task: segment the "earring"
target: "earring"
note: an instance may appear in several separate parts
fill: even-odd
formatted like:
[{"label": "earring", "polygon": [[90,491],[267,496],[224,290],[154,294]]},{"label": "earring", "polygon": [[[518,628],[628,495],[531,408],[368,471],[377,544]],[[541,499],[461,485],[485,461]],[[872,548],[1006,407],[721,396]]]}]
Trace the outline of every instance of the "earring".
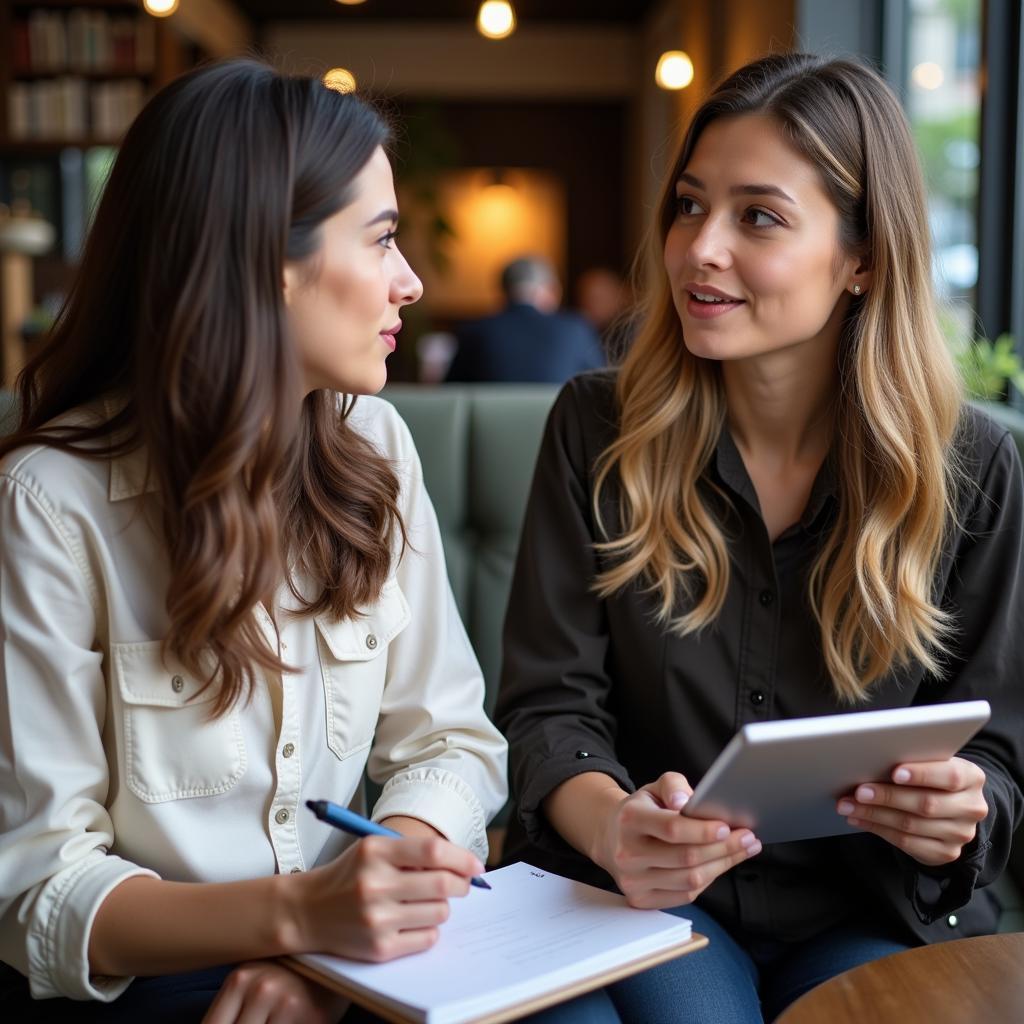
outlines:
[{"label": "earring", "polygon": [[853,295],[860,295],[862,290],[861,285],[859,284],[854,284],[853,289]]}]

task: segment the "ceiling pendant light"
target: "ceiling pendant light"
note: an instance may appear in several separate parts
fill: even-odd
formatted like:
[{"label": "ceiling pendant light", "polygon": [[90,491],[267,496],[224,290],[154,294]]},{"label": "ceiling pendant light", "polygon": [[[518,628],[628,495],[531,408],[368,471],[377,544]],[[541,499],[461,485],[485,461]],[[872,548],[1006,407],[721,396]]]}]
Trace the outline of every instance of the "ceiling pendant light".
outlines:
[{"label": "ceiling pendant light", "polygon": [[656,82],[660,88],[673,91],[685,88],[692,82],[694,75],[694,67],[691,59],[684,51],[674,50],[663,53],[659,59],[655,74]]},{"label": "ceiling pendant light", "polygon": [[477,28],[480,34],[490,39],[503,39],[512,34],[516,27],[516,18],[511,3],[506,0],[487,0],[480,5],[477,20]]},{"label": "ceiling pendant light", "polygon": [[357,85],[355,77],[348,69],[341,67],[335,67],[325,73],[322,79],[325,86],[340,93],[347,93],[356,91]]},{"label": "ceiling pendant light", "polygon": [[146,12],[155,17],[166,17],[172,15],[177,9],[179,5],[179,0],[143,0],[143,5]]}]

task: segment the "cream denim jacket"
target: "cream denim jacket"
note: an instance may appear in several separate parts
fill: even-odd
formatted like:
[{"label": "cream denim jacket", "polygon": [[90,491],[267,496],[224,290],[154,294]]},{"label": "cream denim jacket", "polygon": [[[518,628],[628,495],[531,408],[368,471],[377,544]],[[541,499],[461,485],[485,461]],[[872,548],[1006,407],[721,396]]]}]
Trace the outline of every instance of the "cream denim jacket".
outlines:
[{"label": "cream denim jacket", "polygon": [[[282,656],[298,671],[282,676],[260,675],[252,701],[211,722],[207,697],[192,701],[200,683],[179,665],[160,659],[170,565],[152,523],[159,521],[159,495],[144,487],[145,457],[141,452],[111,462],[93,461],[44,447],[17,450],[0,463],[0,959],[27,975],[34,996],[111,1000],[132,980],[89,976],[87,957],[90,929],[99,904],[116,885],[135,874],[203,883],[302,871],[335,858],[352,839],[318,821],[303,805],[307,798],[360,806],[363,771],[385,784],[373,818],[399,814],[421,818],[482,859],[487,855],[485,824],[505,801],[506,744],[482,711],[483,681],[448,585],[439,530],[409,431],[388,402],[362,396],[349,420],[393,462],[401,480],[400,506],[411,544],[374,605],[358,618],[342,621],[287,614],[294,600],[284,587],[277,596]],[[256,614],[272,646],[278,639],[269,614],[260,606]]]}]

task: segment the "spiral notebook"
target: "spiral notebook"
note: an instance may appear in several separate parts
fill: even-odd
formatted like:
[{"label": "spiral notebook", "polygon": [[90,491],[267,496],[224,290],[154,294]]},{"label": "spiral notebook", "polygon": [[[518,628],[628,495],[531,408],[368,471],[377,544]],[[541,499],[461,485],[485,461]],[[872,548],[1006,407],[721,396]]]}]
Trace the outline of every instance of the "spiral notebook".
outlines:
[{"label": "spiral notebook", "polygon": [[692,933],[690,921],[664,912],[629,908],[623,897],[519,862],[485,874],[492,890],[471,889],[467,897],[451,900],[451,917],[441,928],[441,938],[429,951],[378,965],[323,955],[305,955],[291,959],[294,967],[345,994],[388,1021],[435,1024],[499,1024],[597,988],[706,945],[706,938]]}]

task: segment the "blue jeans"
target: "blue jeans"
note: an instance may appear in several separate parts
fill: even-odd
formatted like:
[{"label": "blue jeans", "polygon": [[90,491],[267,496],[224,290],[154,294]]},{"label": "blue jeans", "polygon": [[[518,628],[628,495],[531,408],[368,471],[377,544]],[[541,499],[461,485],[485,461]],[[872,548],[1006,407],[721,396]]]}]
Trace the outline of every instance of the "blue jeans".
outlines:
[{"label": "blue jeans", "polygon": [[34,1000],[30,998],[27,979],[5,965],[0,983],[0,1019],[25,1024],[148,1024],[199,1024],[227,976],[233,968],[229,966],[182,974],[136,979],[123,994],[111,1003],[77,1001],[65,998]]},{"label": "blue jeans", "polygon": [[707,947],[530,1018],[530,1024],[762,1024],[775,1019],[789,1004],[817,985],[853,967],[909,947],[877,927],[847,924],[827,931],[802,944],[792,945],[776,941],[749,942],[745,949],[707,913],[692,905],[671,911],[693,921],[694,930],[710,938]]},{"label": "blue jeans", "polygon": [[[711,939],[706,948],[527,1018],[528,1024],[760,1024],[772,1020],[801,995],[822,982],[857,965],[906,949],[906,945],[876,927],[846,924],[816,936],[810,941],[797,946],[775,941],[739,943],[709,915],[693,905],[672,911],[693,921],[694,929]],[[24,1024],[138,1024],[198,1024],[231,968],[227,967],[181,975],[138,979],[112,1004],[83,1003],[64,999],[30,1001],[24,979],[0,996],[1,1017]],[[369,1024],[380,1019],[355,1006],[344,1018],[344,1024]]]}]

